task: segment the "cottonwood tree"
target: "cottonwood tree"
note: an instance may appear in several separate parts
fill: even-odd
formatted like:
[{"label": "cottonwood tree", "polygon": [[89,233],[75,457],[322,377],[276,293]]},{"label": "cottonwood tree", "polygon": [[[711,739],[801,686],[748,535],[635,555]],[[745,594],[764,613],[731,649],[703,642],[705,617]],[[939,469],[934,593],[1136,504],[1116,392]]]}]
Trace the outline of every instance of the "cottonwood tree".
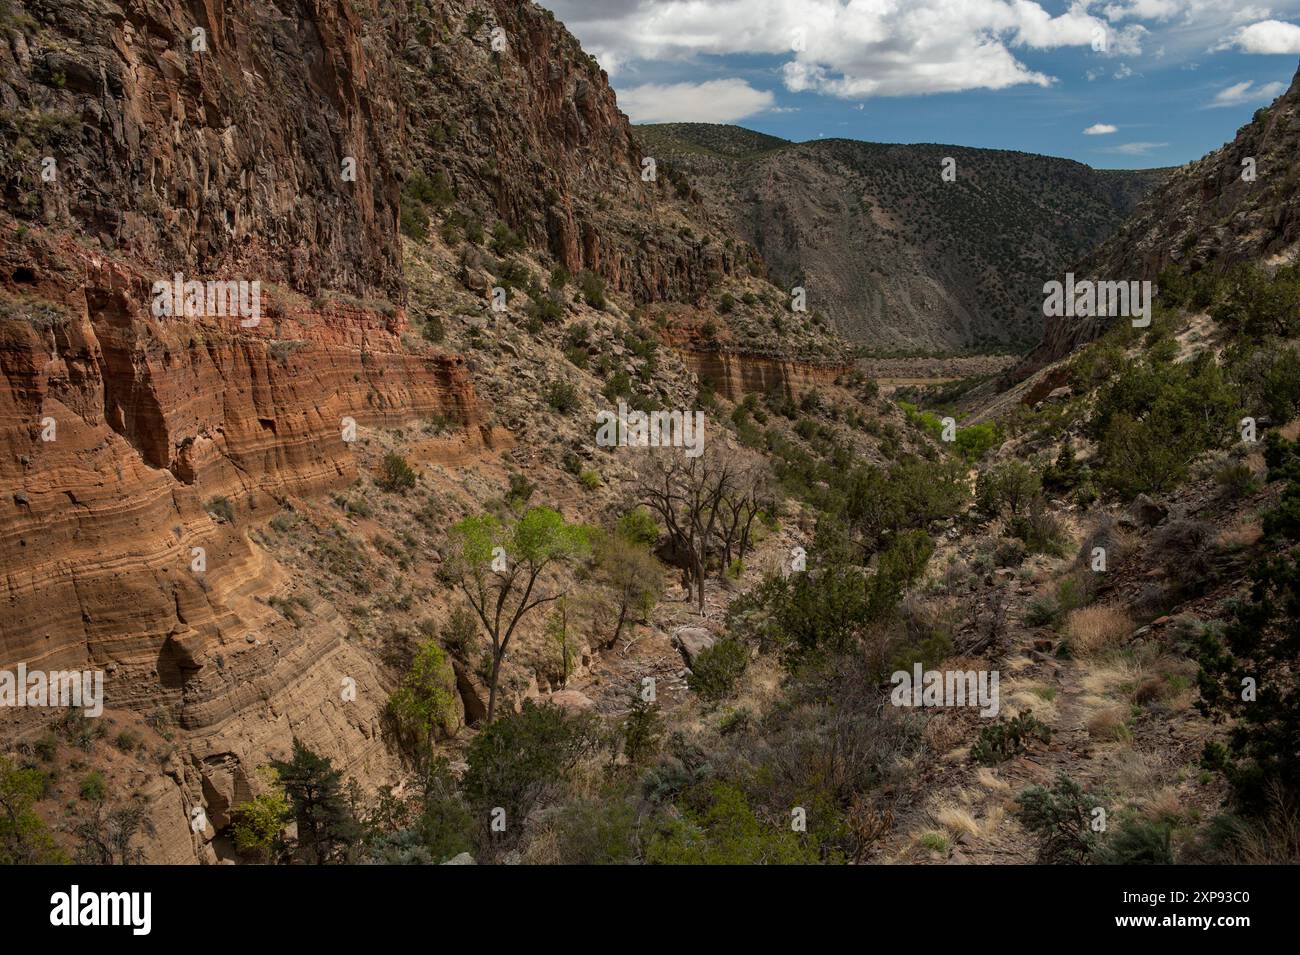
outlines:
[{"label": "cottonwood tree", "polygon": [[611,646],[619,639],[630,613],[635,613],[643,620],[662,594],[662,567],[646,546],[619,533],[603,536],[596,544],[595,549],[597,579],[610,590],[617,610],[616,619],[606,645]]},{"label": "cottonwood tree", "polygon": [[51,864],[68,861],[57,845],[43,820],[34,808],[44,789],[44,776],[39,770],[19,768],[10,758],[0,756],[0,865],[27,864]]},{"label": "cottonwood tree", "polygon": [[418,761],[429,757],[437,734],[453,735],[456,729],[455,678],[452,666],[440,644],[433,639],[419,645],[411,666],[400,686],[391,696],[388,702],[389,709],[403,735],[408,738]]},{"label": "cottonwood tree", "polygon": [[486,723],[493,722],[501,666],[520,621],[533,610],[562,596],[564,591],[546,587],[543,574],[590,551],[589,529],[567,523],[559,513],[546,507],[532,507],[516,520],[505,522],[492,513],[466,518],[449,529],[451,548],[444,572],[461,588],[491,643],[492,655]]},{"label": "cottonwood tree", "polygon": [[750,465],[734,453],[711,446],[704,454],[692,458],[675,449],[646,450],[634,491],[638,502],[649,508],[664,523],[671,549],[686,562],[685,572],[688,589],[694,590],[699,614],[704,613],[706,571],[711,557],[718,552],[726,498],[737,491],[749,471]]},{"label": "cottonwood tree", "polygon": [[233,816],[232,833],[235,844],[240,853],[254,860],[265,863],[277,861],[283,852],[284,844],[283,831],[293,819],[293,808],[281,785],[277,773],[268,765],[262,765],[257,771],[265,786],[264,791],[238,806]]}]

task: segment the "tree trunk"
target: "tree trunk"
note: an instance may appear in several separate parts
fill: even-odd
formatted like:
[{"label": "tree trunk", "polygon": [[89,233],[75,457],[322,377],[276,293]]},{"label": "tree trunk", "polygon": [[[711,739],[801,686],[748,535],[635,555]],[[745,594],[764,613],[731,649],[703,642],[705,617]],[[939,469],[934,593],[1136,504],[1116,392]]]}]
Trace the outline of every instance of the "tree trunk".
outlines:
[{"label": "tree trunk", "polygon": [[695,576],[698,595],[697,602],[698,612],[700,616],[704,616],[705,588],[705,576],[703,563],[695,558]]},{"label": "tree trunk", "polygon": [[611,647],[616,644],[621,634],[621,631],[624,624],[628,609],[628,603],[626,600],[621,602],[619,615],[613,635],[610,644]]},{"label": "tree trunk", "polygon": [[499,654],[494,654],[494,660],[490,678],[489,695],[489,699],[485,725],[489,725],[493,722],[494,716],[501,657]]}]

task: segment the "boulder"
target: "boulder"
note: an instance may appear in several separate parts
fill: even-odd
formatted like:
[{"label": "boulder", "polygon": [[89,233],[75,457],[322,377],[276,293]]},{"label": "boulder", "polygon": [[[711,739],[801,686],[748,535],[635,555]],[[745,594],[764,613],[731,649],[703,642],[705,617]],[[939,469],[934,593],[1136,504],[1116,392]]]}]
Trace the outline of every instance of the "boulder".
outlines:
[{"label": "boulder", "polygon": [[574,712],[584,712],[594,709],[595,705],[594,701],[578,690],[566,689],[551,693],[547,700],[566,710]]},{"label": "boulder", "polygon": [[695,658],[699,653],[711,647],[716,643],[717,637],[710,631],[704,628],[696,627],[685,627],[677,629],[673,637],[673,643],[681,652],[688,666],[692,666]]},{"label": "boulder", "polygon": [[1140,526],[1152,527],[1162,522],[1168,515],[1168,508],[1157,502],[1146,494],[1139,494],[1130,507],[1130,513],[1136,523]]}]

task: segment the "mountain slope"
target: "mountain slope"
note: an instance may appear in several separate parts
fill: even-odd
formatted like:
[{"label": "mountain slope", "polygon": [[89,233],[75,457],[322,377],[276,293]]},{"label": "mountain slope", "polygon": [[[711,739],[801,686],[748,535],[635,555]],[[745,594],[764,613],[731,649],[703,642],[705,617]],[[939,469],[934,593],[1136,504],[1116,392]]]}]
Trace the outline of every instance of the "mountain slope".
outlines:
[{"label": "mountain slope", "polygon": [[[635,126],[648,151],[689,174],[713,220],[753,244],[764,257],[777,284],[807,287],[810,306],[826,313],[844,336],[874,348],[987,348],[1031,344],[1041,333],[1040,285],[1109,234],[1166,171],[1098,171],[1072,161],[1014,152],[929,144],[891,145],[845,140],[825,140],[796,144],[735,127],[695,124]],[[945,157],[956,160],[956,181],[946,183],[940,175]]]},{"label": "mountain slope", "polygon": [[[1207,269],[1220,271],[1242,261],[1275,264],[1295,262],[1300,241],[1300,171],[1294,159],[1300,146],[1300,72],[1296,73],[1289,89],[1240,129],[1233,141],[1200,159],[1174,170],[1144,201],[1122,228],[1074,267],[1075,274],[1113,280],[1156,279],[1165,268],[1191,273]],[[1077,346],[1095,338],[1105,330],[1106,320],[1059,319],[1048,321],[1043,340],[1021,368],[1020,375],[1064,356]],[[1249,162],[1253,160],[1254,180],[1246,178]]]}]

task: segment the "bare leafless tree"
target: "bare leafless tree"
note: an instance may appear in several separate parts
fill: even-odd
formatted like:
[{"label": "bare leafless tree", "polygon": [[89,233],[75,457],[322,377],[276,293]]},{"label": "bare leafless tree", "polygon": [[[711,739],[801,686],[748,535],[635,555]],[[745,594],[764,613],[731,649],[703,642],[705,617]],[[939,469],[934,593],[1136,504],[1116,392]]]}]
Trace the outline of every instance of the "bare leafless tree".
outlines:
[{"label": "bare leafless tree", "polygon": [[701,456],[689,457],[680,450],[664,448],[645,451],[635,488],[635,500],[655,513],[667,531],[671,548],[685,563],[685,583],[694,593],[699,613],[704,614],[705,584],[710,559],[714,557],[728,559],[738,547],[748,548],[753,519],[762,508],[757,465],[740,452],[713,444]]},{"label": "bare leafless tree", "polygon": [[757,462],[739,471],[732,486],[725,491],[721,503],[722,514],[719,523],[719,534],[722,553],[721,572],[725,572],[734,559],[743,561],[750,548],[753,524],[756,518],[775,504],[765,469]]}]

